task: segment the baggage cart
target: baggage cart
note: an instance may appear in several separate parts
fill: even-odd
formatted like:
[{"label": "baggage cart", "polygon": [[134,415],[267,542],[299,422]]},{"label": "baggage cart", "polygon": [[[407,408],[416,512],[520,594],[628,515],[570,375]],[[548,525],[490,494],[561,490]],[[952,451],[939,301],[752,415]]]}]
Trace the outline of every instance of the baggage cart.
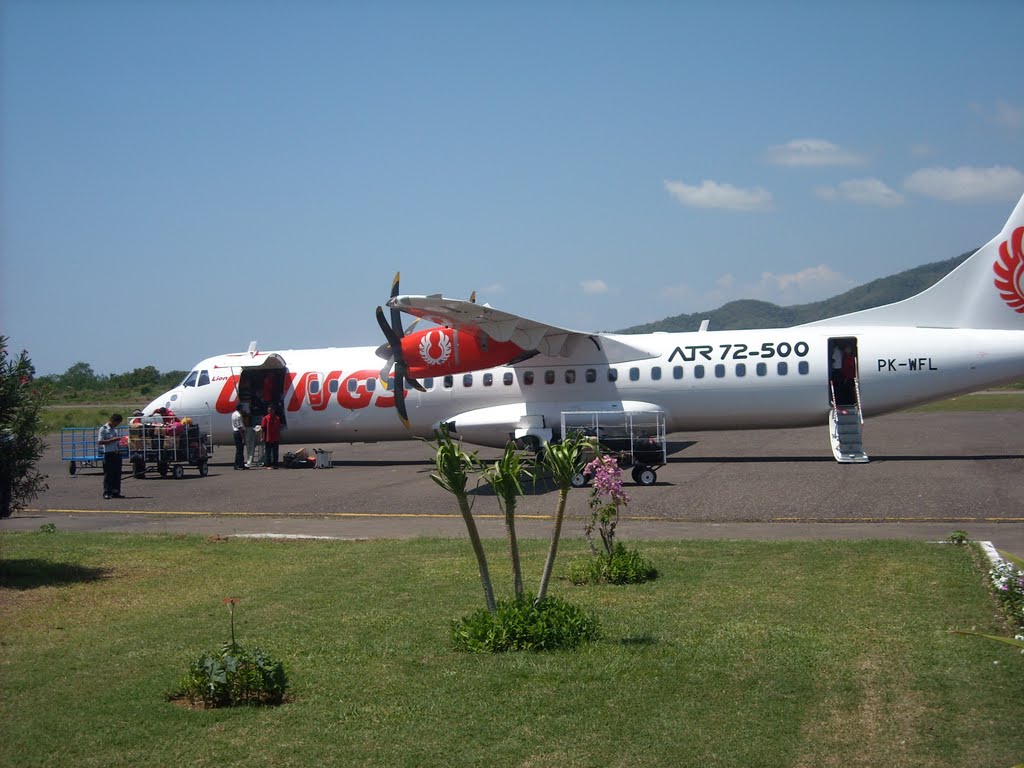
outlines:
[{"label": "baggage cart", "polygon": [[[67,469],[70,476],[74,477],[80,468],[102,468],[103,460],[103,451],[97,442],[98,432],[98,427],[66,427],[61,429],[61,460],[67,463]],[[119,446],[123,456],[128,458],[128,432],[126,427],[117,427],[117,432],[121,439]]]},{"label": "baggage cart", "polygon": [[[634,411],[604,410],[600,411],[564,411],[561,416],[562,435],[580,434],[596,438],[603,453],[615,457],[621,467],[630,468],[633,481],[640,485],[653,485],[657,480],[657,470],[667,463],[666,428],[664,411]],[[588,477],[580,474],[572,483],[580,488],[589,481]]]},{"label": "baggage cart", "polygon": [[202,478],[209,472],[209,460],[213,453],[210,415],[196,417],[186,417],[179,421],[165,422],[161,417],[133,417],[128,425],[127,434],[127,455],[135,478],[142,479],[148,471],[155,471],[162,477],[170,476],[180,480],[184,475],[186,465],[195,467]]}]

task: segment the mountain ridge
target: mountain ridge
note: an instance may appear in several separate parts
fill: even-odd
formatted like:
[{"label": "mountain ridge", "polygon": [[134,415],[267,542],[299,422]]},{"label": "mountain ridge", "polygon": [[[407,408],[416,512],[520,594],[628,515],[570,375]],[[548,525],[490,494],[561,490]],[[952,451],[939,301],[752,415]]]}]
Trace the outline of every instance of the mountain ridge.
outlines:
[{"label": "mountain ridge", "polygon": [[896,302],[913,296],[932,286],[977,251],[973,250],[945,260],[926,264],[863,284],[828,299],[804,304],[782,306],[769,302],[751,299],[733,300],[713,310],[672,316],[648,323],[631,326],[616,333],[639,333],[696,331],[703,320],[708,319],[712,330],[738,330],[768,327],[789,327]]}]

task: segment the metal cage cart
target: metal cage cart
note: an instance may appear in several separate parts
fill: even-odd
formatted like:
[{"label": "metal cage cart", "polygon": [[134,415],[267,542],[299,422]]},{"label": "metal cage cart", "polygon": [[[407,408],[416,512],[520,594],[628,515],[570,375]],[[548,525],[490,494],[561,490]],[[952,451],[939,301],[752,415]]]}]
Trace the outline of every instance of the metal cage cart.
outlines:
[{"label": "metal cage cart", "polygon": [[154,470],[162,477],[170,475],[176,479],[184,477],[185,465],[196,467],[200,476],[207,476],[209,468],[208,464],[213,452],[211,429],[212,418],[208,415],[192,418],[184,418],[179,422],[164,423],[160,418],[135,418],[129,423],[127,433],[127,454],[135,478],[142,479],[147,471]]},{"label": "metal cage cart", "polygon": [[[68,475],[75,476],[78,470],[82,468],[101,468],[103,463],[103,452],[97,442],[98,428],[90,427],[66,427],[61,429],[61,460],[67,462]],[[128,457],[128,432],[126,428],[118,427],[117,432],[121,438],[120,449],[123,456]]]},{"label": "metal cage cart", "polygon": [[[621,467],[632,467],[631,476],[634,482],[640,485],[653,485],[657,480],[657,471],[667,463],[666,429],[665,414],[661,411],[629,411],[608,410],[604,411],[566,411],[562,413],[561,423],[562,435],[580,434],[597,438],[602,451],[615,457]],[[579,474],[573,483],[578,487],[585,485],[589,478]]]}]

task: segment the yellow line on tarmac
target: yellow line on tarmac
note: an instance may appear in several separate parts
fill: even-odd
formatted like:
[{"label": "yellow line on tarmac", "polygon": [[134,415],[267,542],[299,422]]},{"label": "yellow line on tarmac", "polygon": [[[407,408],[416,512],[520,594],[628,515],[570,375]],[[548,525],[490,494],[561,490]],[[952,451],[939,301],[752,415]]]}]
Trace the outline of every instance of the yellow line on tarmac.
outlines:
[{"label": "yellow line on tarmac", "polygon": [[[191,511],[104,509],[51,508],[46,510],[36,509],[28,509],[24,511],[38,514],[53,513],[145,515],[160,516],[196,516],[219,517],[280,517],[284,516],[298,518],[392,518],[429,519],[459,519],[460,515],[445,513],[398,513],[376,512],[335,512],[313,513],[249,512],[213,512]],[[550,520],[550,515],[516,515],[517,519]],[[504,519],[503,515],[493,514],[474,514],[475,519]]]}]

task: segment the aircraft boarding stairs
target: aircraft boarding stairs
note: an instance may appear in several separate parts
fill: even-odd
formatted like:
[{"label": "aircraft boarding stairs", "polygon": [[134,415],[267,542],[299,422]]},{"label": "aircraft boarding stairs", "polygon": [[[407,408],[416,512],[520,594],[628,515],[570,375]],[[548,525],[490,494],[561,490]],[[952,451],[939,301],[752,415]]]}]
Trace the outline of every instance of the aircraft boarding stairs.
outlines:
[{"label": "aircraft boarding stairs", "polygon": [[860,404],[859,382],[854,380],[855,404],[850,405],[837,405],[834,386],[832,389],[831,408],[829,416],[829,429],[831,446],[836,461],[840,463],[865,463],[870,461],[863,448],[862,436],[863,416]]}]

